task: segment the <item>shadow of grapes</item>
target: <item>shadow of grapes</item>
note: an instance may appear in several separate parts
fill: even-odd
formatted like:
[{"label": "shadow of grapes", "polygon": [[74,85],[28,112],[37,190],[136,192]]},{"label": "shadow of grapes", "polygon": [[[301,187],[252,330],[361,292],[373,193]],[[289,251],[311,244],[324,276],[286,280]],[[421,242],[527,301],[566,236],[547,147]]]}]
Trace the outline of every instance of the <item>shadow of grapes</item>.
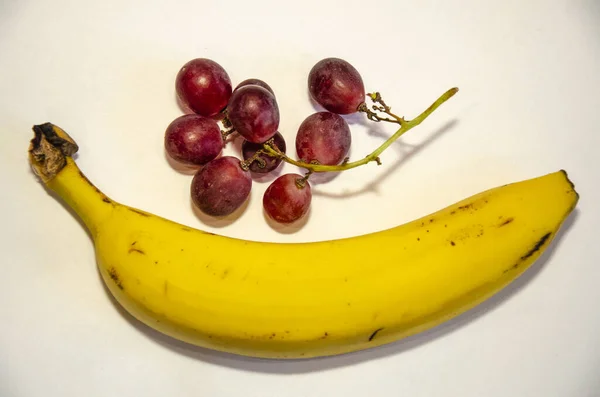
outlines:
[{"label": "shadow of grapes", "polygon": [[180,162],[172,158],[164,148],[163,150],[164,156],[169,166],[174,170],[182,174],[187,175],[195,175],[201,168],[201,166],[192,165],[188,165]]},{"label": "shadow of grapes", "polygon": [[190,206],[195,216],[205,225],[217,228],[225,227],[230,225],[237,221],[244,213],[247,209],[249,205],[250,199],[250,195],[239,208],[238,208],[232,213],[226,216],[220,217],[211,216],[206,214],[199,209],[194,203],[190,196]]},{"label": "shadow of grapes", "polygon": [[262,183],[266,183],[274,181],[276,178],[282,175],[283,167],[281,163],[276,169],[270,172],[262,174],[253,172],[251,172],[251,175],[253,182]]},{"label": "shadow of grapes", "polygon": [[[420,144],[416,145],[410,145],[402,142],[400,137],[394,144],[398,144],[402,152],[401,156],[394,162],[392,166],[379,175],[372,181],[356,190],[346,191],[340,193],[324,192],[314,188],[313,195],[331,198],[338,198],[342,199],[376,191],[378,185],[382,183],[403,164],[441,136],[449,131],[458,124],[458,119],[452,119],[439,128],[424,141]],[[377,129],[370,129],[369,132],[386,140],[390,136]]]},{"label": "shadow of grapes", "polygon": [[284,224],[276,222],[268,216],[266,212],[263,207],[263,216],[267,224],[273,229],[279,233],[284,234],[292,234],[297,232],[303,228],[308,222],[311,214],[311,208],[310,206],[308,212],[302,217],[296,221],[288,224]]}]

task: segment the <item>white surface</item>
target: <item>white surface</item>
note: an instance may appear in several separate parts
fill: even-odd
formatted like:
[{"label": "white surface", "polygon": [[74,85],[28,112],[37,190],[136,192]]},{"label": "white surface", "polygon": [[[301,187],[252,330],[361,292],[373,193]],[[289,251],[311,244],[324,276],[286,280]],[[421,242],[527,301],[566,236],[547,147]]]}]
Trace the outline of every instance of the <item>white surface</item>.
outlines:
[{"label": "white surface", "polygon": [[[377,2],[312,0],[294,2],[266,1],[45,1],[0,1],[0,178],[2,275],[0,279],[0,397],[138,396],[278,396],[521,396],[600,396],[600,250],[597,241],[599,217],[600,83],[600,4],[594,0],[424,1],[382,0]],[[502,184],[566,168],[582,197],[577,210],[548,254],[507,290],[478,308],[430,332],[375,350],[331,358],[291,362],[246,359],[192,348],[150,331],[114,307],[96,271],[91,242],[79,223],[58,202],[47,195],[28,168],[26,153],[32,125],[48,121],[62,126],[80,143],[79,165],[94,183],[115,199],[208,231],[261,240],[300,241],[348,236],[390,227],[436,210],[463,197]],[[163,128],[180,113],[174,98],[174,77],[181,65],[194,57],[210,57],[225,67],[235,84],[248,77],[264,78],[276,91],[282,115],[281,129],[292,149],[297,125],[314,110],[306,93],[306,76],[313,64],[325,56],[342,56],[358,68],[369,91],[379,90],[397,112],[412,118],[449,87],[458,86],[461,91],[423,124],[383,154],[383,167],[371,165],[342,174],[328,183],[315,186],[311,216],[297,232],[276,232],[262,217],[261,196],[268,183],[254,183],[250,204],[235,222],[205,223],[192,212],[187,194],[191,177],[174,171],[163,158]],[[370,125],[373,132],[354,122],[352,158],[368,153],[395,129],[390,125]]]}]

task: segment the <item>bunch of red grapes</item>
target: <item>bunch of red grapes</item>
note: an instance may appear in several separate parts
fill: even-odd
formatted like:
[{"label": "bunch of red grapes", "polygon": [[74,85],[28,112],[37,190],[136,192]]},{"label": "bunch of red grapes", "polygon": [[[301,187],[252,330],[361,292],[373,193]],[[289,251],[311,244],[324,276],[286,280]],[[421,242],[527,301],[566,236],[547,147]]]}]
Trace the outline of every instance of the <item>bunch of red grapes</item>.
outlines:
[{"label": "bunch of red grapes", "polygon": [[[286,154],[286,141],[279,131],[280,114],[274,90],[265,82],[258,79],[247,79],[232,89],[232,83],[225,69],[211,59],[199,58],[187,62],[176,76],[176,90],[179,100],[190,112],[172,121],[166,129],[164,144],[168,155],[180,163],[202,167],[194,175],[191,185],[191,195],[194,205],[207,215],[219,217],[231,214],[247,200],[251,190],[253,178],[274,171],[281,165],[282,156],[276,156],[263,150],[263,144],[267,143],[280,154]],[[296,134],[295,147],[298,160],[307,164],[338,165],[346,161],[351,142],[350,127],[340,115],[354,113],[364,101],[365,93],[363,81],[357,70],[346,61],[338,58],[326,58],[315,64],[308,75],[308,86],[311,97],[327,111],[313,113],[301,123]],[[267,188],[263,197],[263,207],[269,217],[279,223],[289,223],[299,220],[308,212],[312,197],[308,175],[289,173],[277,177]],[[242,150],[243,160],[233,156],[220,156],[227,141],[227,134],[236,133],[243,139]],[[222,131],[219,123],[230,130]]]}]

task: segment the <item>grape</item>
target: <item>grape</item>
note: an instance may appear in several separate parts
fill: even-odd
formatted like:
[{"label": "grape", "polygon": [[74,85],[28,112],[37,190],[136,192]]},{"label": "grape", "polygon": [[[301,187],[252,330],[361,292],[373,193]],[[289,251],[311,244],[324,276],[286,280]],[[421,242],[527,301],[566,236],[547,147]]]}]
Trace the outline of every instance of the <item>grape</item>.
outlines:
[{"label": "grape", "polygon": [[328,112],[317,112],[307,117],[301,124],[296,136],[296,151],[298,156],[303,162],[308,163],[315,160],[324,165],[337,165],[343,161],[349,150],[351,143],[351,135],[349,126],[343,118],[337,114]]},{"label": "grape", "polygon": [[166,151],[170,157],[181,163],[192,165],[203,165],[217,157],[221,152],[224,144],[221,132],[217,122],[209,118],[194,114],[189,114],[178,117],[169,124],[165,132],[164,143]]},{"label": "grape", "polygon": [[343,114],[348,114],[356,112],[360,104],[364,102],[365,94],[364,84],[360,75],[356,69],[346,61],[338,58],[326,58],[314,65],[309,74],[308,81],[308,85],[310,94],[313,99],[327,110],[334,113]]},{"label": "grape", "polygon": [[186,63],[179,71],[176,78],[176,91],[179,98],[182,102],[194,112],[203,116],[210,117],[215,116],[225,108],[232,93],[232,87],[230,79],[225,70],[217,63],[209,59],[201,58],[197,58]]},{"label": "grape", "polygon": [[263,195],[263,207],[267,215],[272,219],[280,223],[291,223],[301,218],[307,213],[310,206],[312,196],[310,184],[306,180],[301,188],[296,182],[304,177],[297,174],[284,174],[272,182]]},{"label": "grape", "polygon": [[240,166],[240,160],[232,156],[224,156],[209,162],[201,169],[197,172],[192,180],[191,189],[191,196],[194,204],[203,212],[211,216],[222,216],[229,215],[241,206],[247,199],[251,190],[252,182],[249,172],[244,171]]},{"label": "grape", "polygon": [[279,124],[280,118],[278,106],[274,96],[264,88],[256,85],[248,85],[237,89],[231,96],[227,109],[228,118],[235,130],[247,140],[256,143],[261,143],[266,141],[272,137],[277,131]]},{"label": "grape", "polygon": [[263,80],[251,78],[252,79],[247,79],[238,84],[234,91],[244,86],[251,85],[257,85],[264,88],[272,94],[275,95],[275,94],[272,88],[265,82]]},{"label": "grape", "polygon": [[[261,169],[259,161],[253,161],[249,166],[250,171],[263,174],[270,172],[276,169],[283,160],[266,154],[261,154],[257,157],[265,162],[265,166]],[[253,143],[245,140],[242,144],[242,152],[244,160],[247,160],[253,156],[258,150],[262,149],[263,145],[258,143]],[[273,136],[274,140],[274,144],[281,152],[286,153],[286,144],[282,135],[278,132]]]}]

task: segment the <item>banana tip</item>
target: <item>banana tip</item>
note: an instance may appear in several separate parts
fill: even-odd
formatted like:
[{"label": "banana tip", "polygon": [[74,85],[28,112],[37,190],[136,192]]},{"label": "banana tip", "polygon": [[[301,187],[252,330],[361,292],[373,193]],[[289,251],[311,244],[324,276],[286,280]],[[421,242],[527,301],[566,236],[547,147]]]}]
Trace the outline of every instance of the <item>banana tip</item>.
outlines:
[{"label": "banana tip", "polygon": [[566,181],[567,182],[574,193],[576,197],[575,201],[573,205],[573,209],[575,207],[580,198],[580,196],[575,187],[575,185],[573,182],[569,177],[568,172],[564,169],[560,169],[559,172],[562,173]]}]

